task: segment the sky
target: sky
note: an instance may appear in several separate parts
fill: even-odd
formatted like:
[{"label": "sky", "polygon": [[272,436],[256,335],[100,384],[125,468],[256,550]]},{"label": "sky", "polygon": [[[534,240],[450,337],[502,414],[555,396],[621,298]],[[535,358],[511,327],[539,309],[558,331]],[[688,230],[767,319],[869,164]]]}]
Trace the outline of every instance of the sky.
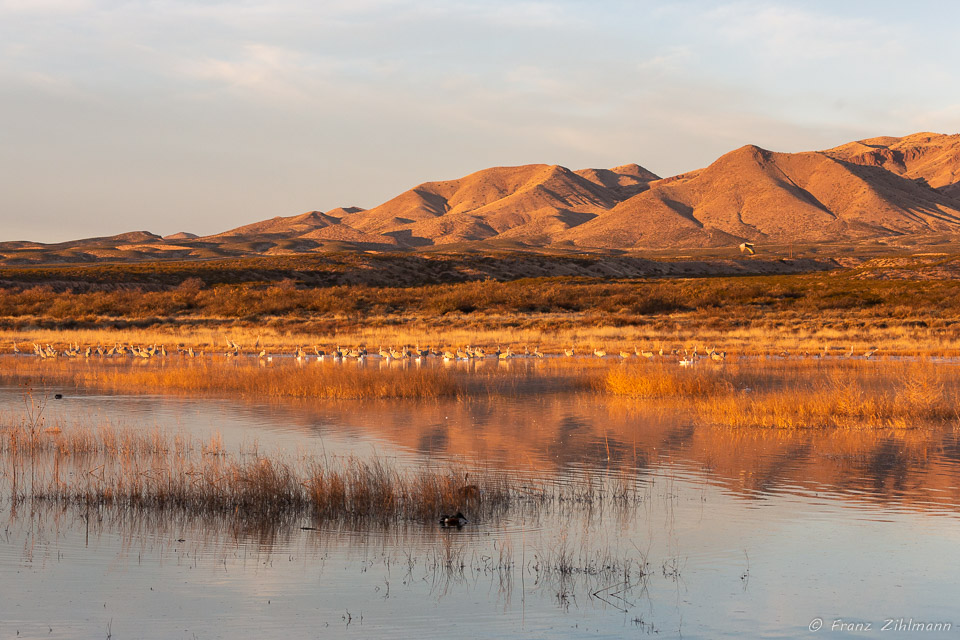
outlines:
[{"label": "sky", "polygon": [[870,136],[960,131],[960,88],[954,69],[960,58],[960,2],[803,1],[667,2],[584,0],[231,0],[0,0],[0,240],[58,241],[132,231],[214,233],[259,220],[345,206],[372,207],[422,182],[456,178],[490,166],[547,163],[576,169],[637,163],[664,177],[705,166],[726,152],[748,143],[783,152],[822,149]]}]

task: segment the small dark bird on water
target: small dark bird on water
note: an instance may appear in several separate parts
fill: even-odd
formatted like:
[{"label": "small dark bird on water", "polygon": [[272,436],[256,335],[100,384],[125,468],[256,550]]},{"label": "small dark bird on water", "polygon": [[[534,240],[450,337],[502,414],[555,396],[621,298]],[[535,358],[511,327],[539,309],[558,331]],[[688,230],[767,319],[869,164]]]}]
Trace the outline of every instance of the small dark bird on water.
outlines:
[{"label": "small dark bird on water", "polygon": [[63,395],[59,393],[58,393],[56,394],[55,394],[54,398],[59,400],[63,398]]},{"label": "small dark bird on water", "polygon": [[459,528],[466,524],[467,520],[460,510],[454,516],[442,516],[439,521],[442,526],[447,527],[455,527]]}]

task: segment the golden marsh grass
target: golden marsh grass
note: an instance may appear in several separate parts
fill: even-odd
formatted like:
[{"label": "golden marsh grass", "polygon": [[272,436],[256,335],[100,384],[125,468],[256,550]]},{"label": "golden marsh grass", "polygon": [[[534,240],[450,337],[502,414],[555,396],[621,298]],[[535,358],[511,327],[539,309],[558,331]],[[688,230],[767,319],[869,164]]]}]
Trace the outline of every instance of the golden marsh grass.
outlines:
[{"label": "golden marsh grass", "polygon": [[805,361],[771,363],[763,366],[753,362],[720,366],[704,365],[689,369],[643,366],[616,369],[609,372],[602,383],[607,393],[641,399],[669,399],[687,401],[705,422],[732,427],[763,427],[787,429],[829,427],[906,429],[932,424],[956,423],[960,418],[960,376],[955,366],[925,362],[872,362],[840,360],[828,363]]},{"label": "golden marsh grass", "polygon": [[464,391],[463,381],[446,371],[437,369],[403,370],[362,370],[358,368],[329,365],[302,367],[260,367],[253,365],[223,367],[215,363],[198,367],[144,368],[137,370],[116,370],[85,372],[74,377],[78,385],[122,391],[143,389],[187,393],[239,394],[244,396],[338,399],[386,398],[427,398],[456,395]]},{"label": "golden marsh grass", "polygon": [[444,363],[433,360],[417,367],[411,362],[367,361],[293,363],[293,359],[268,365],[253,358],[215,358],[193,359],[174,357],[132,362],[127,359],[12,358],[0,360],[0,380],[43,386],[55,384],[128,393],[151,392],[197,395],[235,396],[253,399],[285,398],[330,400],[460,398],[590,392],[694,412],[700,421],[735,427],[884,427],[901,428],[957,421],[960,380],[956,364],[923,360],[820,358],[791,359],[733,358],[722,364],[703,358],[694,367],[680,367],[671,359],[560,358],[528,359],[514,363],[496,361]]},{"label": "golden marsh grass", "polygon": [[428,365],[418,366],[411,361],[395,362],[373,359],[361,363],[354,360],[342,362],[309,360],[300,364],[289,358],[282,362],[268,363],[252,358],[209,357],[192,359],[172,356],[165,359],[155,358],[149,361],[131,361],[127,358],[60,358],[43,360],[31,357],[0,359],[0,380],[22,384],[49,385],[54,384],[122,392],[165,392],[202,395],[211,394],[259,398],[370,399],[402,399],[506,395],[590,388],[597,374],[609,364],[584,360],[556,360],[537,362],[542,371],[489,358],[477,366],[473,362],[441,363],[434,358]]},{"label": "golden marsh grass", "polygon": [[613,353],[638,347],[654,351],[713,346],[732,355],[775,355],[785,350],[794,356],[822,353],[825,348],[836,354],[853,347],[858,356],[877,346],[879,355],[914,355],[957,356],[960,352],[960,321],[938,320],[927,322],[870,318],[859,320],[840,315],[833,317],[778,316],[774,314],[748,322],[730,318],[718,318],[712,325],[685,315],[660,317],[646,321],[640,316],[623,319],[572,313],[566,314],[491,315],[480,322],[465,313],[443,317],[388,315],[359,322],[348,318],[316,324],[304,323],[287,326],[220,323],[188,323],[172,326],[114,328],[110,325],[94,328],[44,328],[41,322],[18,329],[0,329],[0,353],[11,353],[14,342],[29,349],[33,342],[62,349],[70,345],[163,344],[169,349],[179,345],[218,354],[227,348],[227,339],[239,344],[249,354],[263,347],[270,353],[290,353],[298,346],[320,345],[327,349],[335,345],[365,345],[373,351],[380,345],[417,345],[442,349],[468,345],[481,346],[491,351],[499,345],[519,351],[539,345],[540,349],[555,355],[572,346],[580,354],[588,354],[598,347]]}]

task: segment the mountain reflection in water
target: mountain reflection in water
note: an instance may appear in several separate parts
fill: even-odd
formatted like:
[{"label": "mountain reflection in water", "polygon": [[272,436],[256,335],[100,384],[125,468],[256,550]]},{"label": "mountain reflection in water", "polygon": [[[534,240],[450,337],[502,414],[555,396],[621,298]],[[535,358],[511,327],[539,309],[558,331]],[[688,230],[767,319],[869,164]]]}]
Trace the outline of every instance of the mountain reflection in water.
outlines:
[{"label": "mountain reflection in water", "polygon": [[[234,400],[72,393],[44,408],[44,420],[180,431],[202,440],[220,432],[226,451],[387,458],[400,469],[461,465],[468,470],[544,478],[563,487],[628,480],[637,499],[629,503],[559,503],[507,513],[490,521],[474,519],[461,530],[440,528],[434,519],[365,526],[349,520],[315,523],[295,516],[265,525],[226,515],[212,516],[5,502],[0,539],[0,598],[5,604],[1,631],[7,635],[66,637],[107,635],[145,637],[369,636],[415,637],[452,632],[467,637],[620,637],[653,633],[667,637],[802,636],[813,617],[873,620],[876,628],[888,614],[938,620],[953,610],[955,579],[946,561],[959,539],[960,443],[954,427],[905,430],[733,430],[702,425],[682,407],[661,408],[579,394],[468,400],[255,403]],[[9,417],[23,410],[20,390],[0,392],[0,408]]]}]

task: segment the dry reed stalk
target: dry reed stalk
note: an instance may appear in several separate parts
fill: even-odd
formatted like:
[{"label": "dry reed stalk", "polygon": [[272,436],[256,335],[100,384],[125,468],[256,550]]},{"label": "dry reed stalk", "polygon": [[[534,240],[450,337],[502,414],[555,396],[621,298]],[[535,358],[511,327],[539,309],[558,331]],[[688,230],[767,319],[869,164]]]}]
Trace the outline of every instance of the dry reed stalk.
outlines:
[{"label": "dry reed stalk", "polygon": [[158,391],[193,394],[227,394],[261,398],[316,398],[329,399],[424,398],[505,395],[591,388],[597,371],[608,365],[585,360],[567,363],[545,360],[529,361],[518,365],[489,358],[481,362],[431,363],[421,367],[410,366],[411,362],[372,360],[360,365],[354,361],[339,363],[313,360],[300,364],[289,361],[265,366],[255,359],[219,358],[173,358],[145,362],[120,359],[58,359],[53,361],[30,358],[0,359],[0,380],[41,385],[57,384],[125,392]]},{"label": "dry reed stalk", "polygon": [[40,384],[56,383],[124,392],[159,391],[230,394],[254,397],[276,397],[350,399],[375,398],[429,398],[458,395],[467,391],[464,375],[456,371],[436,368],[398,369],[361,368],[322,363],[299,368],[291,366],[260,367],[255,363],[236,363],[208,360],[204,361],[180,360],[163,363],[135,363],[106,360],[93,363],[63,359],[53,362],[19,359],[13,362],[0,362],[0,378],[20,382],[32,380]]},{"label": "dry reed stalk", "polygon": [[703,367],[690,370],[645,366],[621,367],[611,370],[603,381],[603,388],[610,394],[649,399],[688,399],[705,422],[734,427],[769,427],[783,429],[823,427],[870,428],[906,428],[933,423],[947,423],[959,419],[960,380],[941,365],[928,362],[903,363],[899,362],[870,363],[862,361],[834,361],[823,363],[776,361],[754,369],[738,365],[727,367]]},{"label": "dry reed stalk", "polygon": [[[387,522],[410,519],[432,521],[441,514],[464,510],[474,517],[487,518],[534,498],[517,490],[516,478],[477,470],[470,475],[454,470],[401,471],[381,459],[363,460],[355,458],[321,460],[311,457],[254,456],[241,459],[220,450],[211,457],[209,443],[154,433],[139,433],[100,425],[94,429],[75,429],[66,425],[60,433],[35,432],[26,420],[0,428],[0,452],[12,470],[6,483],[14,501],[30,500],[79,505],[111,505],[122,509],[177,510],[189,513],[242,513],[248,518],[265,520],[300,515],[316,519],[355,518]],[[550,499],[545,493],[535,499]]]}]

